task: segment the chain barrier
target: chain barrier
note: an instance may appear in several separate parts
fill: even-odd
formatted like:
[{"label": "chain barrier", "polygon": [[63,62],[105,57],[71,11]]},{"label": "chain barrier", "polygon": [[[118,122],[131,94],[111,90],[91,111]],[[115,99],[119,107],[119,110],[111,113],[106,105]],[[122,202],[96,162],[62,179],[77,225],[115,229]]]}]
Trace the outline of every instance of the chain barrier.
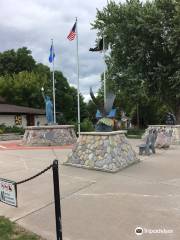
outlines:
[{"label": "chain barrier", "polygon": [[33,176],[29,178],[23,180],[16,183],[18,185],[24,183],[33,179],[41,175],[47,171],[54,166],[53,165],[52,163],[51,165],[46,168],[40,172]]},{"label": "chain barrier", "polygon": [[58,160],[54,160],[53,162],[54,163],[50,165],[43,170],[33,176],[26,179],[22,180],[18,182],[16,182],[16,185],[18,185],[29,181],[41,175],[47,171],[52,168],[53,173],[53,177],[54,193],[55,212],[56,224],[56,234],[57,240],[61,240],[63,239],[62,235],[62,231],[61,214],[60,197],[59,179]]}]

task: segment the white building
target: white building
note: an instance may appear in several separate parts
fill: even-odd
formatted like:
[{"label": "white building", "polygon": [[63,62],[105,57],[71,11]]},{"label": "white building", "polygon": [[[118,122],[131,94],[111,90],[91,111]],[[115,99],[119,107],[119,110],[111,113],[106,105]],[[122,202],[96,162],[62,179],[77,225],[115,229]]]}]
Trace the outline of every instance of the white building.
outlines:
[{"label": "white building", "polygon": [[12,105],[4,103],[0,103],[0,124],[4,124],[7,126],[15,126],[24,127],[29,126],[42,125],[46,124],[46,121],[45,110],[26,107],[22,106]]}]

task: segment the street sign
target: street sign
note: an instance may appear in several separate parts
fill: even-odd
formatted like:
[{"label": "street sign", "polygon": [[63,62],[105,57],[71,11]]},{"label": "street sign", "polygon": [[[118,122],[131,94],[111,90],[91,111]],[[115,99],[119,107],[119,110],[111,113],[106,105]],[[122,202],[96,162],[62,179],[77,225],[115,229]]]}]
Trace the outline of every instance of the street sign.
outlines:
[{"label": "street sign", "polygon": [[2,202],[9,205],[17,207],[17,189],[16,182],[9,180],[0,178],[0,202]]}]

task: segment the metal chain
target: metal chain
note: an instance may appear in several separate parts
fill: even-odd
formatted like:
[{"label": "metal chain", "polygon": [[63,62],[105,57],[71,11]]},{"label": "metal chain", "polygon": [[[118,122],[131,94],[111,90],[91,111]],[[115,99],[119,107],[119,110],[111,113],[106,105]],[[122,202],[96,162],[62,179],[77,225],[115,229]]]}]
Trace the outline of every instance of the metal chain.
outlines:
[{"label": "metal chain", "polygon": [[46,168],[40,172],[33,176],[29,178],[23,180],[16,183],[18,185],[24,183],[33,179],[41,175],[47,171],[54,166],[53,165],[52,163],[51,165]]}]

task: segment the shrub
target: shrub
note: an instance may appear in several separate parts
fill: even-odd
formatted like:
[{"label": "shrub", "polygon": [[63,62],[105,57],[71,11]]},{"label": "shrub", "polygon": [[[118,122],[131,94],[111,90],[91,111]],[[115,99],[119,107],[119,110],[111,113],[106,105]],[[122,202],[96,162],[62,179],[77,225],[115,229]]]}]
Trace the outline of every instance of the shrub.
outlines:
[{"label": "shrub", "polygon": [[94,127],[91,121],[87,118],[85,118],[81,124],[81,131],[87,132],[94,131]]},{"label": "shrub", "polygon": [[0,127],[0,134],[7,133],[13,133],[24,134],[24,129],[22,127],[12,126],[14,127],[8,126],[4,125],[6,124],[1,124]]},{"label": "shrub", "polygon": [[4,130],[2,129],[0,129],[0,134],[3,134],[4,132]]},{"label": "shrub", "polygon": [[143,129],[133,128],[135,129],[128,129],[127,134],[128,135],[135,135],[142,136],[144,134],[145,130]]},{"label": "shrub", "polygon": [[[83,132],[94,131],[94,127],[92,122],[87,118],[86,118],[81,122],[80,127],[81,125],[81,132]],[[78,134],[78,126],[77,122],[69,121],[68,124],[76,126],[75,127],[75,132],[77,136]]]}]

